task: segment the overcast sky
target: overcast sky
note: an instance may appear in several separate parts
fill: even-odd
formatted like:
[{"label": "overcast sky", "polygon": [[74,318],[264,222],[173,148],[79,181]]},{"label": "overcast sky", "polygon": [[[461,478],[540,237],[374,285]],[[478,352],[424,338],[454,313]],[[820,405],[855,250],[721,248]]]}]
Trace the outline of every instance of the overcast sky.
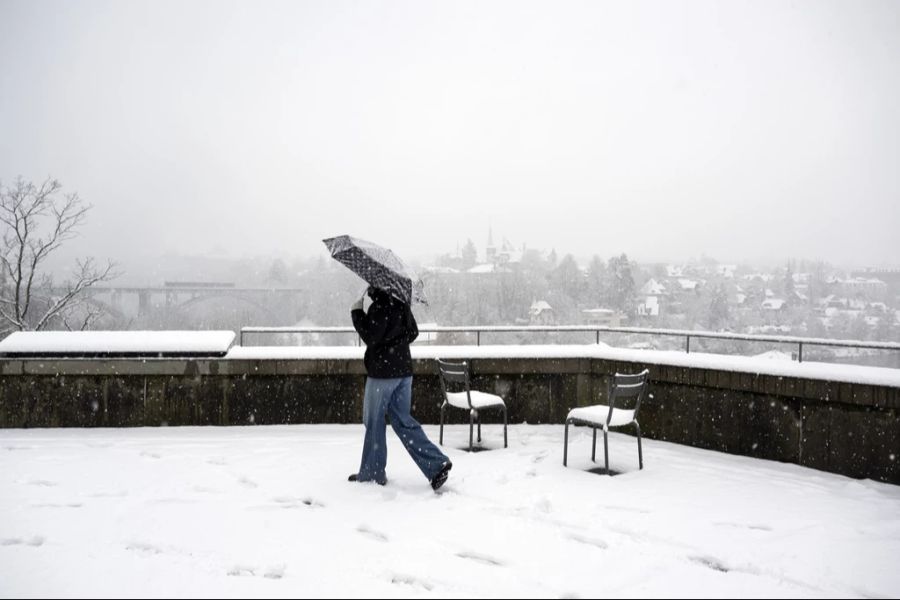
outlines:
[{"label": "overcast sky", "polygon": [[111,259],[166,252],[296,256],[322,252],[321,238],[346,233],[383,243],[405,254],[432,255],[453,250],[470,236],[482,248],[491,224],[496,238],[582,256],[627,253],[636,259],[677,261],[706,254],[724,260],[820,257],[839,264],[899,264],[900,249],[900,1],[722,2],[340,2],[118,2],[0,0],[0,180],[57,178],[95,206],[81,236],[69,250]]}]

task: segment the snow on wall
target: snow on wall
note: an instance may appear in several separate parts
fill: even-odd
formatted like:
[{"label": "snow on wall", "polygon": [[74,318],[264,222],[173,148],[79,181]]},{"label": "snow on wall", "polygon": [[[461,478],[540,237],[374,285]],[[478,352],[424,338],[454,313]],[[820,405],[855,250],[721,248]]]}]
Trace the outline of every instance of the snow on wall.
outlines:
[{"label": "snow on wall", "polygon": [[[752,357],[650,350],[613,348],[603,344],[593,345],[510,345],[456,346],[411,346],[413,359],[480,359],[501,358],[520,359],[589,358],[749,373],[895,387],[900,387],[900,369],[812,362],[777,361],[762,357]],[[344,360],[363,359],[364,347],[233,347],[225,359],[300,360],[331,359]]]},{"label": "snow on wall", "polygon": [[231,331],[58,331],[41,332],[14,332],[0,343],[0,355],[31,354],[121,354],[125,353],[144,354],[155,354],[198,353],[221,354],[226,352],[235,339],[235,333]]}]

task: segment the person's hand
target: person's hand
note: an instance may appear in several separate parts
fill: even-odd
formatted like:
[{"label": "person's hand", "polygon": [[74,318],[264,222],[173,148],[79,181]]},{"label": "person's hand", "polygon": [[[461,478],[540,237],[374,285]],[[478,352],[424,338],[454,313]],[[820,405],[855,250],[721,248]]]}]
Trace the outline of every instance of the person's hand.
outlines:
[{"label": "person's hand", "polygon": [[351,311],[358,310],[362,310],[363,308],[364,300],[366,293],[365,295],[365,291],[355,303],[351,305]]}]

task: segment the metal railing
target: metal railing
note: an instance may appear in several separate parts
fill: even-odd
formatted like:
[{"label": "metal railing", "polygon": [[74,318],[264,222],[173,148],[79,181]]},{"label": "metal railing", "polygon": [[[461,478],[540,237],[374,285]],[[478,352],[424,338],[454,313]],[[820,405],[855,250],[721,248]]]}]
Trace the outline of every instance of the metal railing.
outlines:
[{"label": "metal railing", "polygon": [[[793,336],[779,336],[686,330],[637,328],[628,327],[582,326],[424,326],[419,328],[420,333],[476,333],[476,345],[481,346],[481,334],[492,333],[548,332],[554,333],[571,332],[593,332],[596,336],[596,343],[600,344],[602,333],[615,333],[648,335],[658,337],[683,337],[685,341],[684,349],[687,354],[691,352],[691,339],[711,339],[735,341],[765,342],[798,345],[798,362],[803,362],[803,346],[817,346],[896,351],[900,351],[900,343],[829,339],[825,338],[808,338]],[[357,333],[353,327],[245,327],[240,330],[239,344],[243,347],[245,334],[309,333]],[[357,336],[357,346],[361,343]]]}]

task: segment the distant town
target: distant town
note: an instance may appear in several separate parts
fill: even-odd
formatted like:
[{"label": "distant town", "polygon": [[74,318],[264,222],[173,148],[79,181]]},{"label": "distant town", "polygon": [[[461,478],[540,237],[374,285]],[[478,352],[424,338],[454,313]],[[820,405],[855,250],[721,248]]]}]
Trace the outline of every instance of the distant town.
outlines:
[{"label": "distant town", "polygon": [[440,256],[435,265],[425,269],[430,281],[430,290],[441,302],[436,305],[453,322],[467,314],[474,323],[575,324],[691,329],[869,340],[897,341],[900,330],[900,269],[865,269],[846,273],[824,263],[787,260],[781,267],[764,269],[747,264],[724,264],[709,258],[686,263],[637,263],[623,254],[609,258],[594,257],[584,264],[572,256],[514,246],[505,240],[496,245],[491,234],[485,247],[480,252],[470,240],[457,251]]},{"label": "distant town", "polygon": [[[415,308],[420,324],[448,326],[513,325],[588,325],[691,330],[873,341],[900,341],[900,269],[842,270],[821,261],[786,260],[778,266],[762,267],[746,263],[721,263],[709,257],[683,262],[639,263],[624,254],[575,258],[572,254],[512,243],[488,230],[480,247],[469,238],[452,250],[416,264],[430,302]],[[89,291],[89,305],[97,314],[91,329],[239,329],[246,326],[348,326],[348,308],[365,284],[341,265],[322,256],[302,259],[200,257],[156,261],[152,266],[153,284],[110,282]],[[752,354],[768,352],[774,357],[790,358],[795,349],[787,345],[777,350],[744,342],[698,342],[697,351]],[[495,343],[585,342],[585,335],[494,335]],[[661,336],[634,336],[611,340],[618,345],[659,349],[678,349],[681,342]],[[273,343],[354,343],[336,336],[304,336],[269,341]],[[425,336],[419,342],[464,343],[470,340],[461,335]],[[137,265],[125,270],[126,282],[141,281],[150,270]],[[895,366],[897,352],[878,355],[868,363]],[[821,349],[830,361],[839,358],[840,351]],[[856,361],[868,351],[845,350]]]}]

